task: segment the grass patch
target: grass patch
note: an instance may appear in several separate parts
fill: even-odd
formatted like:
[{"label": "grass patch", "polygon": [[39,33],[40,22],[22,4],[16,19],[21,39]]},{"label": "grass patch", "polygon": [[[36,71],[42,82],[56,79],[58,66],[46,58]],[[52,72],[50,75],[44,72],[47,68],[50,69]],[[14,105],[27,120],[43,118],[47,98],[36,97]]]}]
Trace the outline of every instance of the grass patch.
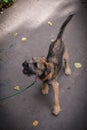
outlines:
[{"label": "grass patch", "polygon": [[11,6],[15,1],[16,0],[0,0],[0,11],[2,11],[7,8]]}]

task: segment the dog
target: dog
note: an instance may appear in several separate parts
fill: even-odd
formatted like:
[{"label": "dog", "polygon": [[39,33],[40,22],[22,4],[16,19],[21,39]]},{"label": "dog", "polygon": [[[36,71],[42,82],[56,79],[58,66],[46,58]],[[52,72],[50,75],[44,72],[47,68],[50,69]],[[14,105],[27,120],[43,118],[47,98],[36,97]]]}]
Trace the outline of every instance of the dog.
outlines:
[{"label": "dog", "polygon": [[53,107],[52,112],[54,115],[58,115],[61,110],[60,108],[59,95],[59,84],[57,80],[57,77],[59,73],[62,66],[62,63],[64,59],[65,70],[65,74],[67,75],[71,75],[71,71],[69,63],[69,59],[68,50],[64,44],[64,42],[62,40],[63,33],[65,29],[66,26],[69,22],[73,16],[75,14],[70,14],[72,15],[69,15],[62,25],[57,36],[56,40],[50,44],[48,54],[46,58],[44,57],[33,57],[32,60],[28,61],[24,61],[22,65],[23,67],[23,74],[27,75],[28,76],[36,75],[42,82],[43,84],[42,90],[42,94],[44,95],[48,94],[49,89],[49,85],[51,85],[53,87],[54,97]]}]

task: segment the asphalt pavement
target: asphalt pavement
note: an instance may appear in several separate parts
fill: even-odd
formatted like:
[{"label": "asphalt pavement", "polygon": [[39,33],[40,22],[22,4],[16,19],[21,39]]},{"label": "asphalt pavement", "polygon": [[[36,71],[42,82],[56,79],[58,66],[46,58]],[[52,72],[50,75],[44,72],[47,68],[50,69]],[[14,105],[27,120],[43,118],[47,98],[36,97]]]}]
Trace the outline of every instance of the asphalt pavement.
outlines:
[{"label": "asphalt pavement", "polygon": [[[4,11],[4,12],[0,17],[0,98],[19,91],[13,89],[18,85],[21,90],[30,85],[34,81],[35,77],[26,77],[22,72],[22,62],[26,59],[30,59],[34,56],[46,56],[48,52],[48,49],[52,39],[56,38],[58,31],[61,25],[69,14],[72,12],[76,14],[72,19],[69,24],[68,24],[64,33],[63,40],[68,48],[70,57],[70,64],[72,72],[72,76],[66,76],[62,69],[59,75],[58,79],[60,86],[59,88],[60,92],[59,94],[61,107],[61,111],[59,115],[55,117],[51,114],[51,110],[53,99],[53,92],[51,87],[48,95],[44,96],[41,95],[41,85],[42,87],[41,81],[37,80],[37,82],[30,88],[26,91],[14,97],[1,101],[0,102],[0,130],[87,130],[87,84],[86,86],[87,80],[87,62],[86,58],[87,54],[87,5],[85,0],[82,5],[76,0],[66,0],[68,1],[60,0],[46,0],[48,1],[40,0],[19,0],[14,3],[14,5]],[[77,70],[74,65],[77,61],[83,66]],[[36,119],[39,123],[36,127],[32,125]],[[52,26],[48,24],[49,20],[52,24]]]}]

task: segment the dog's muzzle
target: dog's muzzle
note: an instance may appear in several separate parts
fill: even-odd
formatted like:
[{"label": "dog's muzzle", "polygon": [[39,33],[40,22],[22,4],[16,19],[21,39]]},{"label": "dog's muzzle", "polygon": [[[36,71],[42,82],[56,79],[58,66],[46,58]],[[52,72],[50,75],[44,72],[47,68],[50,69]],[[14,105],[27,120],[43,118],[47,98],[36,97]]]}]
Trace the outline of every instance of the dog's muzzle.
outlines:
[{"label": "dog's muzzle", "polygon": [[34,72],[32,70],[32,64],[31,63],[29,64],[26,60],[25,63],[24,61],[22,65],[23,67],[23,74],[30,76],[34,74]]}]

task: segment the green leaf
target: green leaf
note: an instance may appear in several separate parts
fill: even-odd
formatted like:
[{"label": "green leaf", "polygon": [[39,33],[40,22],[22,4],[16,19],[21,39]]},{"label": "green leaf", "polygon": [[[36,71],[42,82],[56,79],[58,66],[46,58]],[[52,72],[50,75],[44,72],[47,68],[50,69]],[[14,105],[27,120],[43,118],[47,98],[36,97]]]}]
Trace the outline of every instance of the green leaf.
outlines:
[{"label": "green leaf", "polygon": [[8,0],[3,0],[3,2],[8,3]]}]

